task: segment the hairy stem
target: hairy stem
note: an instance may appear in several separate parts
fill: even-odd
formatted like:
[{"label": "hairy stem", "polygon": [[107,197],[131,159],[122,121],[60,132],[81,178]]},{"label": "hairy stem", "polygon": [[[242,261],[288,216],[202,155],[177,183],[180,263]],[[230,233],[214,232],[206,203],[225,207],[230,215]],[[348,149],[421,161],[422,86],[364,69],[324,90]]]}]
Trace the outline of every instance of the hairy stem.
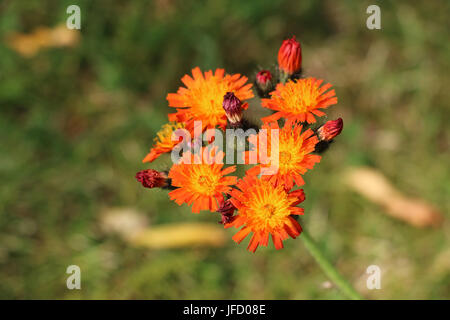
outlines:
[{"label": "hairy stem", "polygon": [[359,300],[363,299],[360,295],[351,285],[348,281],[344,279],[340,273],[337,270],[329,261],[325,256],[322,251],[319,247],[310,236],[304,229],[300,237],[303,241],[306,248],[313,257],[330,280],[332,280],[335,284],[341,291],[344,294],[349,298],[355,300]]}]

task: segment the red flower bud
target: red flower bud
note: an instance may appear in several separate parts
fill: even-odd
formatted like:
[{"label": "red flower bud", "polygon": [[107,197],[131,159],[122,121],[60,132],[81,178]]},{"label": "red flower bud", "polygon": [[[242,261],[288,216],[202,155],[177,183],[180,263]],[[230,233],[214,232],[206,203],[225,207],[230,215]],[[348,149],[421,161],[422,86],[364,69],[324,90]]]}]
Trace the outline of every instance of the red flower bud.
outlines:
[{"label": "red flower bud", "polygon": [[225,111],[227,117],[230,123],[233,125],[239,124],[242,118],[242,110],[243,112],[242,104],[241,100],[235,96],[233,92],[227,92],[224,97],[223,103],[223,107]]},{"label": "red flower bud", "polygon": [[336,120],[332,120],[327,122],[317,130],[317,133],[320,141],[329,141],[336,137],[336,136],[340,134],[343,128],[343,122],[342,118],[340,118]]},{"label": "red flower bud", "polygon": [[164,172],[160,172],[152,169],[149,169],[138,172],[135,177],[145,188],[166,187],[168,186],[169,182],[167,174]]},{"label": "red flower bud", "polygon": [[221,216],[221,221],[218,222],[224,225],[225,225],[233,221],[233,216],[234,212],[236,209],[235,207],[229,199],[227,200],[222,202],[218,210],[216,211],[219,213],[221,213],[222,217]]},{"label": "red flower bud", "polygon": [[300,71],[301,67],[302,59],[301,50],[301,46],[294,36],[294,37],[290,39],[284,40],[279,50],[278,55],[278,59],[279,69],[289,76]]},{"label": "red flower bud", "polygon": [[264,94],[265,94],[272,90],[273,86],[272,78],[272,74],[267,70],[262,70],[257,73],[256,78],[256,84],[258,89]]}]

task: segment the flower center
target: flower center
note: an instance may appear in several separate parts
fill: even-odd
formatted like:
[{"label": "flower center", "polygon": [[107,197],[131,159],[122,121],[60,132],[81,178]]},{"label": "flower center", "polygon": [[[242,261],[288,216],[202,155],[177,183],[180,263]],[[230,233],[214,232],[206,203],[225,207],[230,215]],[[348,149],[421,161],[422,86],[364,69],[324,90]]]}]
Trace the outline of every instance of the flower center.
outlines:
[{"label": "flower center", "polygon": [[271,204],[267,204],[263,207],[265,210],[265,215],[268,219],[269,218],[274,215],[276,211],[276,207]]},{"label": "flower center", "polygon": [[180,129],[184,128],[184,124],[178,123],[166,123],[162,128],[157,134],[157,138],[153,139],[161,144],[171,144],[173,143],[171,139],[172,133],[177,130]]},{"label": "flower center", "polygon": [[211,79],[211,80],[203,82],[199,87],[191,89],[192,95],[192,100],[195,104],[192,109],[192,112],[197,115],[215,117],[222,117],[225,113],[222,107],[223,96],[224,96],[227,90],[225,84],[216,81]]},{"label": "flower center", "polygon": [[247,209],[240,213],[243,214],[248,218],[248,224],[255,230],[272,230],[283,226],[285,221],[286,217],[290,215],[290,211],[289,208],[291,204],[286,193],[282,187],[280,186],[274,188],[269,182],[263,181],[261,185],[257,186],[247,191],[250,193],[248,199],[243,203]]},{"label": "flower center", "polygon": [[207,176],[201,175],[198,180],[199,184],[200,184],[210,187],[212,186],[213,182],[211,178]]},{"label": "flower center", "polygon": [[283,151],[281,153],[280,151],[279,158],[280,156],[280,161],[282,164],[286,164],[290,162],[292,158],[291,153]]},{"label": "flower center", "polygon": [[289,111],[298,112],[307,112],[309,109],[317,104],[318,91],[309,78],[304,80],[298,80],[298,82],[291,82],[287,83],[284,91],[281,98],[286,101],[286,107]]},{"label": "flower center", "polygon": [[207,195],[211,195],[215,193],[216,192],[216,188],[219,180],[216,176],[209,175],[206,173],[201,173],[196,180],[196,182],[193,186],[194,189],[198,192]]}]

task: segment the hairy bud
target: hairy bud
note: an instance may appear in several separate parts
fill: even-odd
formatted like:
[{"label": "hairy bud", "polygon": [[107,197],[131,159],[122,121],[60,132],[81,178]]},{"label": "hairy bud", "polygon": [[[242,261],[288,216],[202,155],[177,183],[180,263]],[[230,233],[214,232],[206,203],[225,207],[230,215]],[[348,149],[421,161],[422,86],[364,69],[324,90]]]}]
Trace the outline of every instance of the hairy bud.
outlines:
[{"label": "hairy bud", "polygon": [[153,188],[157,187],[162,188],[168,187],[169,183],[168,175],[164,172],[160,172],[152,169],[146,169],[148,170],[143,170],[137,173],[135,177],[145,188]]},{"label": "hairy bud", "polygon": [[343,122],[342,118],[338,118],[337,120],[332,120],[327,122],[317,130],[317,134],[319,138],[320,141],[329,141],[333,139],[338,135],[340,134],[343,128]]},{"label": "hairy bud", "polygon": [[224,97],[223,102],[223,107],[225,111],[227,117],[231,125],[236,125],[240,123],[242,119],[242,111],[243,113],[242,103],[240,99],[235,96],[233,92],[227,92]]}]

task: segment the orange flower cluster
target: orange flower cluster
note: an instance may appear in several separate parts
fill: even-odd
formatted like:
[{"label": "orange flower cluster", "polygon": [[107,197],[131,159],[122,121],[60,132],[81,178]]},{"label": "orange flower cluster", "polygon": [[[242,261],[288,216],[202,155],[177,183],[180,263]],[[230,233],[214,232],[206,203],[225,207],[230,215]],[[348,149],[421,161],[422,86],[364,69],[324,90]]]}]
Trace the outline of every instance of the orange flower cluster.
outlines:
[{"label": "orange flower cluster", "polygon": [[[152,162],[164,153],[171,153],[173,164],[167,171],[143,170],[137,173],[136,178],[144,187],[170,189],[169,197],[179,205],[186,204],[192,206],[192,212],[197,213],[203,210],[221,214],[220,221],[226,228],[235,227],[240,229],[232,238],[239,244],[252,233],[247,250],[254,252],[260,245],[267,246],[271,237],[276,249],[282,249],[284,239],[297,237],[303,232],[297,217],[304,214],[304,210],[297,206],[306,199],[303,189],[298,188],[305,184],[303,175],[321,161],[320,151],[325,150],[335,137],[343,130],[343,119],[329,121],[315,129],[307,127],[326,114],[322,110],[338,103],[336,95],[330,84],[323,84],[323,80],[302,76],[301,44],[294,37],[283,42],[278,53],[278,68],[273,73],[269,70],[262,70],[257,73],[254,82],[262,107],[271,110],[272,114],[261,119],[262,124],[252,124],[246,117],[248,105],[246,101],[254,97],[252,86],[247,77],[236,74],[226,74],[224,69],[202,72],[199,67],[193,68],[192,75],[185,75],[181,79],[184,85],[177,92],[167,94],[168,106],[177,110],[168,116],[169,121],[157,135],[154,145],[142,162]],[[208,135],[209,130],[256,129],[247,136],[246,149],[242,157],[253,165],[241,179],[234,175],[237,166],[224,164],[225,153],[214,145],[210,136],[202,140],[202,134]],[[188,134],[189,142],[181,138],[180,131]],[[174,153],[180,155],[175,162]]]}]

